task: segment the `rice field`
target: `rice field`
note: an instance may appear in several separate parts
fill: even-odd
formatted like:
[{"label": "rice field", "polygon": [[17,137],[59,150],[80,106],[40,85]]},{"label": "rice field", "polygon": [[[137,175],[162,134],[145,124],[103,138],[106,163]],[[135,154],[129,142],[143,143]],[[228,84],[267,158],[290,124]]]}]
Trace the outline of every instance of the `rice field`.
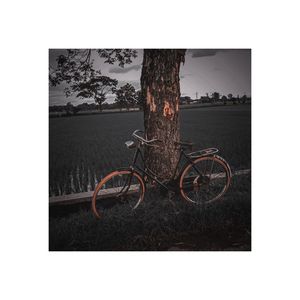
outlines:
[{"label": "rice field", "polygon": [[[49,250],[59,251],[64,250],[161,250],[226,250],[251,251],[251,175],[233,177],[230,188],[221,201],[205,209],[190,205],[179,197],[175,198],[173,204],[157,190],[147,192],[145,199],[138,209],[129,213],[120,206],[116,206],[99,220],[94,217],[89,205],[65,209],[58,207],[56,211],[49,211]],[[107,173],[118,167],[127,166],[130,162],[133,153],[125,147],[124,142],[131,138],[131,133],[138,128],[143,128],[143,112],[122,113],[89,115],[64,118],[51,118],[49,126],[50,133],[49,189],[50,196],[92,190],[97,182]],[[238,105],[240,106],[187,109],[181,111],[181,134],[183,140],[191,140],[196,144],[195,148],[218,147],[221,154],[229,163],[233,170],[251,168],[251,105]]]},{"label": "rice field", "polygon": [[[96,184],[109,172],[118,167],[126,166],[130,163],[133,152],[125,147],[124,142],[131,139],[131,133],[136,129],[143,129],[143,112],[132,112],[130,113],[122,113],[87,115],[73,117],[49,118],[49,196],[53,196],[93,190]],[[215,147],[220,149],[220,155],[228,161],[233,170],[251,168],[251,105],[232,106],[186,109],[180,111],[182,140],[190,140],[196,144],[195,149]]]}]

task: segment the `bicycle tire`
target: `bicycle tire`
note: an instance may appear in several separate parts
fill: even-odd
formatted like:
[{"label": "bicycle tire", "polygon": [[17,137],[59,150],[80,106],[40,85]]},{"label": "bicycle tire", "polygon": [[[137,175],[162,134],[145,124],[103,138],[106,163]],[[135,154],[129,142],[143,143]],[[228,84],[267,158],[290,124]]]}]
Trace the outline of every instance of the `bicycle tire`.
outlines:
[{"label": "bicycle tire", "polygon": [[[181,175],[179,183],[181,196],[187,201],[196,204],[209,204],[217,200],[225,194],[229,187],[232,175],[231,170],[227,162],[221,157],[216,155],[210,156],[204,156],[193,160],[193,164],[188,164],[184,169]],[[207,165],[207,164],[211,163],[210,170],[210,175],[208,171],[206,175]],[[213,173],[215,168],[219,173]],[[205,170],[202,169],[205,164]],[[191,170],[193,169],[195,175]]]},{"label": "bicycle tire", "polygon": [[[145,185],[143,179],[137,172],[130,170],[117,170],[110,173],[101,180],[96,187],[93,194],[92,201],[92,210],[95,216],[99,219],[104,210],[102,207],[106,199],[108,203],[113,204],[129,204],[129,206],[132,210],[136,209],[144,199],[145,189]],[[122,177],[129,181],[131,175],[131,180],[126,183],[123,183],[123,186],[120,186],[120,178]],[[113,185],[116,183],[116,186]],[[134,201],[133,196],[135,199]]]}]

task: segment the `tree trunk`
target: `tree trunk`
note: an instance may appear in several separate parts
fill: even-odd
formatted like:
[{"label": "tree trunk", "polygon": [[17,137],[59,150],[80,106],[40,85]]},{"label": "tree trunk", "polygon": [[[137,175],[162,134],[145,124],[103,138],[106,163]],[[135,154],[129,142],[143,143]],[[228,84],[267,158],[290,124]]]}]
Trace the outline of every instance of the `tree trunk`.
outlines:
[{"label": "tree trunk", "polygon": [[175,147],[175,142],[180,140],[179,113],[180,85],[179,78],[180,63],[184,61],[185,50],[167,50],[145,49],[144,54],[141,81],[142,96],[145,100],[144,107],[144,124],[146,137],[149,139],[156,138],[163,140],[159,148],[151,147],[146,147],[145,151],[146,165],[161,178],[166,179],[170,179],[175,169],[178,160],[179,154]]}]

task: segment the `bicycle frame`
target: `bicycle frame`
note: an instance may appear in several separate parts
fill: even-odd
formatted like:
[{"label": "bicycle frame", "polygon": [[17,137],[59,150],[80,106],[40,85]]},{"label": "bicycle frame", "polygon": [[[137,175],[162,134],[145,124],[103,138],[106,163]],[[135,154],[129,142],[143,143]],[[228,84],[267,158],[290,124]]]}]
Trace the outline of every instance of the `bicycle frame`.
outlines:
[{"label": "bicycle frame", "polygon": [[[186,201],[198,204],[202,201],[199,197],[198,191],[202,185],[205,189],[204,192],[208,192],[210,181],[216,177],[212,172],[215,161],[222,169],[220,174],[227,179],[224,185],[221,183],[223,187],[213,198],[210,194],[207,203],[217,200],[225,193],[230,184],[231,172],[229,165],[224,159],[215,154],[219,150],[215,148],[210,148],[199,150],[195,152],[186,152],[187,148],[192,146],[192,143],[186,142],[177,142],[178,147],[176,148],[179,152],[178,159],[175,169],[170,180],[159,179],[156,173],[147,167],[144,155],[143,146],[156,147],[155,142],[162,142],[157,139],[148,140],[137,135],[135,130],[133,135],[139,142],[128,141],[124,144],[130,149],[136,147],[130,167],[120,168],[110,173],[99,182],[93,194],[92,203],[92,208],[95,215],[99,218],[99,213],[96,207],[96,202],[98,198],[98,192],[104,188],[106,183],[112,179],[112,184],[114,176],[121,176],[125,175],[125,179],[124,184],[120,184],[120,179],[117,183],[118,185],[115,191],[115,196],[119,202],[125,203],[126,202],[134,209],[143,201],[146,187],[145,183],[157,184],[163,189],[162,193],[165,197],[167,192],[170,199],[175,195],[180,194]],[[131,193],[131,186],[134,186],[133,193],[135,192],[137,187],[139,191],[139,197],[137,202],[134,207],[129,202],[131,198],[126,195]],[[204,161],[204,171],[200,171],[203,167],[202,161]],[[188,193],[193,190],[192,198]],[[212,161],[211,165],[206,162]]]},{"label": "bicycle frame", "polygon": [[[165,189],[169,191],[170,190],[171,190],[166,184],[162,182],[157,178],[157,174],[156,174],[150,169],[145,166],[145,160],[140,145],[138,145],[135,151],[133,158],[132,163],[130,167],[132,171],[137,170],[145,176],[145,175]],[[173,174],[171,178],[172,179],[167,182],[171,182],[174,181],[178,178],[180,177],[182,171],[185,167],[188,164],[192,164],[193,167],[199,175],[201,175],[199,171],[195,166],[193,159],[192,159],[186,154],[182,148],[180,148],[180,153],[179,158],[177,162],[176,167]],[[186,163],[182,169],[181,167],[180,173],[179,171],[177,178],[176,175],[180,162],[183,157],[185,158],[186,162]],[[144,168],[142,168],[136,164],[139,156],[141,157],[143,164]],[[129,185],[127,186],[130,186],[131,178],[129,180]]]}]

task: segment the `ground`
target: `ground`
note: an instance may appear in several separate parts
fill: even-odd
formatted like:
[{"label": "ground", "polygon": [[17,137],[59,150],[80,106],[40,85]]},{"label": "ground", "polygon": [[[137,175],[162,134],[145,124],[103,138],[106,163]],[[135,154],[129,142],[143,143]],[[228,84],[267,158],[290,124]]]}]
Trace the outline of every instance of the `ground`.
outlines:
[{"label": "ground", "polygon": [[134,213],[122,211],[122,207],[117,207],[112,211],[99,220],[94,217],[88,207],[77,212],[68,214],[63,217],[50,217],[50,250],[251,250],[251,202],[250,175],[233,178],[229,191],[220,201],[205,208],[186,203],[181,198],[175,199],[175,206],[166,198],[162,197],[158,191],[149,192],[144,201]]}]

